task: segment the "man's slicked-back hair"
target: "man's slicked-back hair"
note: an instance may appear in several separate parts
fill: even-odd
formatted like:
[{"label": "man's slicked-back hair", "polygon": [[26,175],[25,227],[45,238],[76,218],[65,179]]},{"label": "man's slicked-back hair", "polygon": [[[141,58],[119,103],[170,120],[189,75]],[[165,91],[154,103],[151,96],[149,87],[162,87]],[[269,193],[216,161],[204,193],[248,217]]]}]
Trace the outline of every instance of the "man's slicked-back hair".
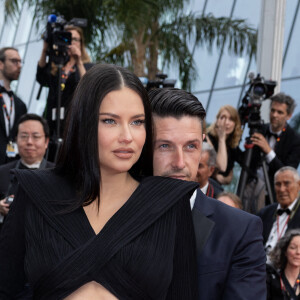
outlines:
[{"label": "man's slicked-back hair", "polygon": [[187,91],[175,88],[160,88],[156,89],[149,90],[149,96],[150,102],[152,109],[153,114],[159,117],[173,117],[178,119],[184,116],[198,117],[201,123],[202,124],[206,114],[205,110],[200,102],[197,97]]},{"label": "man's slicked-back hair", "polygon": [[120,90],[125,87],[130,89],[139,95],[143,104],[145,113],[145,120],[146,140],[140,158],[132,167],[129,171],[133,177],[152,175],[152,115],[147,92],[138,77],[128,70],[119,66],[106,64],[97,64],[90,69],[81,79],[75,91],[67,118],[67,123],[64,134],[64,142],[58,160],[56,169],[58,173],[68,177],[74,184],[80,196],[79,203],[70,203],[70,208],[74,209],[82,205],[87,205],[97,199],[99,205],[100,182],[101,178],[99,157],[98,138],[99,108],[106,95],[110,92]]}]

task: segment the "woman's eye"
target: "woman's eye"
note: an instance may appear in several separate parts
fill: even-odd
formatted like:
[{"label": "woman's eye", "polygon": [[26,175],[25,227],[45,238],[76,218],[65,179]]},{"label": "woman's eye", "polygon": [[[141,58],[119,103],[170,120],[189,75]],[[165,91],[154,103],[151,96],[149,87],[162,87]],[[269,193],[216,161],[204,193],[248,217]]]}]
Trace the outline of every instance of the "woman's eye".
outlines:
[{"label": "woman's eye", "polygon": [[144,124],[145,122],[145,120],[136,120],[132,122],[133,125],[140,126]]},{"label": "woman's eye", "polygon": [[158,146],[160,147],[158,148],[166,149],[170,146],[167,144],[162,144]]},{"label": "woman's eye", "polygon": [[103,119],[102,122],[106,124],[115,124],[116,122],[112,119]]}]

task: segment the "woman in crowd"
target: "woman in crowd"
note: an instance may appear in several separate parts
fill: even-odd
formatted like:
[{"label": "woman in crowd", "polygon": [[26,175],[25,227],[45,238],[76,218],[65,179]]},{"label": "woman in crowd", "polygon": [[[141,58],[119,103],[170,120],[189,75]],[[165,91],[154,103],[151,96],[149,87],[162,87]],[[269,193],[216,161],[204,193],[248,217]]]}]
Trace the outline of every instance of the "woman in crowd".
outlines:
[{"label": "woman in crowd", "polygon": [[[66,111],[68,110],[72,96],[80,79],[92,65],[90,62],[90,58],[85,49],[84,38],[82,28],[69,25],[65,27],[66,31],[70,32],[72,36],[71,43],[67,51],[67,55],[68,61],[64,62],[64,65],[62,69],[61,80],[61,107],[63,107],[66,115]],[[49,91],[45,113],[45,116],[48,122],[50,129],[50,135],[51,137],[56,130],[56,122],[52,119],[53,111],[57,106],[58,84],[58,67],[54,62],[46,63],[46,58],[48,54],[48,43],[44,42],[42,53],[38,63],[36,78],[41,85],[49,87]],[[60,133],[63,132],[64,122],[62,122],[62,128]]]},{"label": "woman in crowd", "polygon": [[289,231],[279,240],[277,244],[273,250],[270,254],[270,259],[273,265],[267,265],[267,284],[268,298],[266,299],[275,300],[300,299],[300,229],[294,229]]},{"label": "woman in crowd", "polygon": [[145,176],[152,174],[152,121],[147,92],[137,77],[126,69],[111,65],[95,65],[80,81],[72,101],[64,142],[56,168],[52,170],[15,172],[19,182],[19,190],[12,205],[0,239],[0,299],[12,299],[22,287],[26,277],[33,290],[34,299],[66,299],[70,300],[87,299],[197,299],[197,273],[194,234],[189,199],[198,184],[168,178]]},{"label": "woman in crowd", "polygon": [[240,152],[238,146],[242,133],[241,124],[239,116],[237,110],[233,107],[229,105],[226,105],[221,107],[217,115],[216,120],[208,129],[207,141],[213,146],[217,153],[217,160],[216,162],[218,171],[213,177],[221,184],[228,184],[231,182],[233,175],[233,168],[236,157]]}]

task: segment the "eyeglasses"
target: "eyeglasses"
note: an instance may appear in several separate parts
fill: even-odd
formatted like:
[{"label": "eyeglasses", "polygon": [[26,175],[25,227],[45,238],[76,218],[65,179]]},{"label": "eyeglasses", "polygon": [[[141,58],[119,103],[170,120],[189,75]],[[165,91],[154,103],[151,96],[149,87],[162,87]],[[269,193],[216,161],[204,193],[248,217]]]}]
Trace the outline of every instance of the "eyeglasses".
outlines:
[{"label": "eyeglasses", "polygon": [[81,39],[80,38],[72,37],[71,41],[74,42],[72,41],[77,42],[81,42]]},{"label": "eyeglasses", "polygon": [[22,60],[18,59],[12,59],[8,58],[7,60],[11,61],[14,65],[19,65],[17,64],[23,65],[24,64],[24,60],[22,63]]},{"label": "eyeglasses", "polygon": [[24,133],[21,134],[17,136],[19,137],[21,141],[28,141],[28,140],[30,136],[32,140],[36,142],[40,141],[45,135],[34,134],[30,135],[32,134],[24,134],[26,133],[22,134]]}]

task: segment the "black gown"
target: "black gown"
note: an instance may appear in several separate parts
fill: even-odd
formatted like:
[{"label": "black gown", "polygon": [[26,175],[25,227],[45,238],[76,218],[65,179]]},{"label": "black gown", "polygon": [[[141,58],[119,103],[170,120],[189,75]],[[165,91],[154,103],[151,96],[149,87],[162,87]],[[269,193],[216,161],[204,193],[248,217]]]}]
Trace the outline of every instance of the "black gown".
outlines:
[{"label": "black gown", "polygon": [[82,207],[70,213],[62,213],[63,205],[59,205],[63,200],[76,198],[73,186],[65,179],[55,174],[53,170],[42,170],[36,171],[20,170],[16,172],[20,186],[1,234],[0,245],[0,299],[12,299],[23,287],[27,280],[33,290],[34,299],[63,299],[88,282],[95,281],[103,286],[119,299],[197,299],[197,272],[195,242],[189,199],[197,184],[195,183],[159,177],[149,177],[143,180],[125,204],[113,215],[97,236],[92,228]]}]

